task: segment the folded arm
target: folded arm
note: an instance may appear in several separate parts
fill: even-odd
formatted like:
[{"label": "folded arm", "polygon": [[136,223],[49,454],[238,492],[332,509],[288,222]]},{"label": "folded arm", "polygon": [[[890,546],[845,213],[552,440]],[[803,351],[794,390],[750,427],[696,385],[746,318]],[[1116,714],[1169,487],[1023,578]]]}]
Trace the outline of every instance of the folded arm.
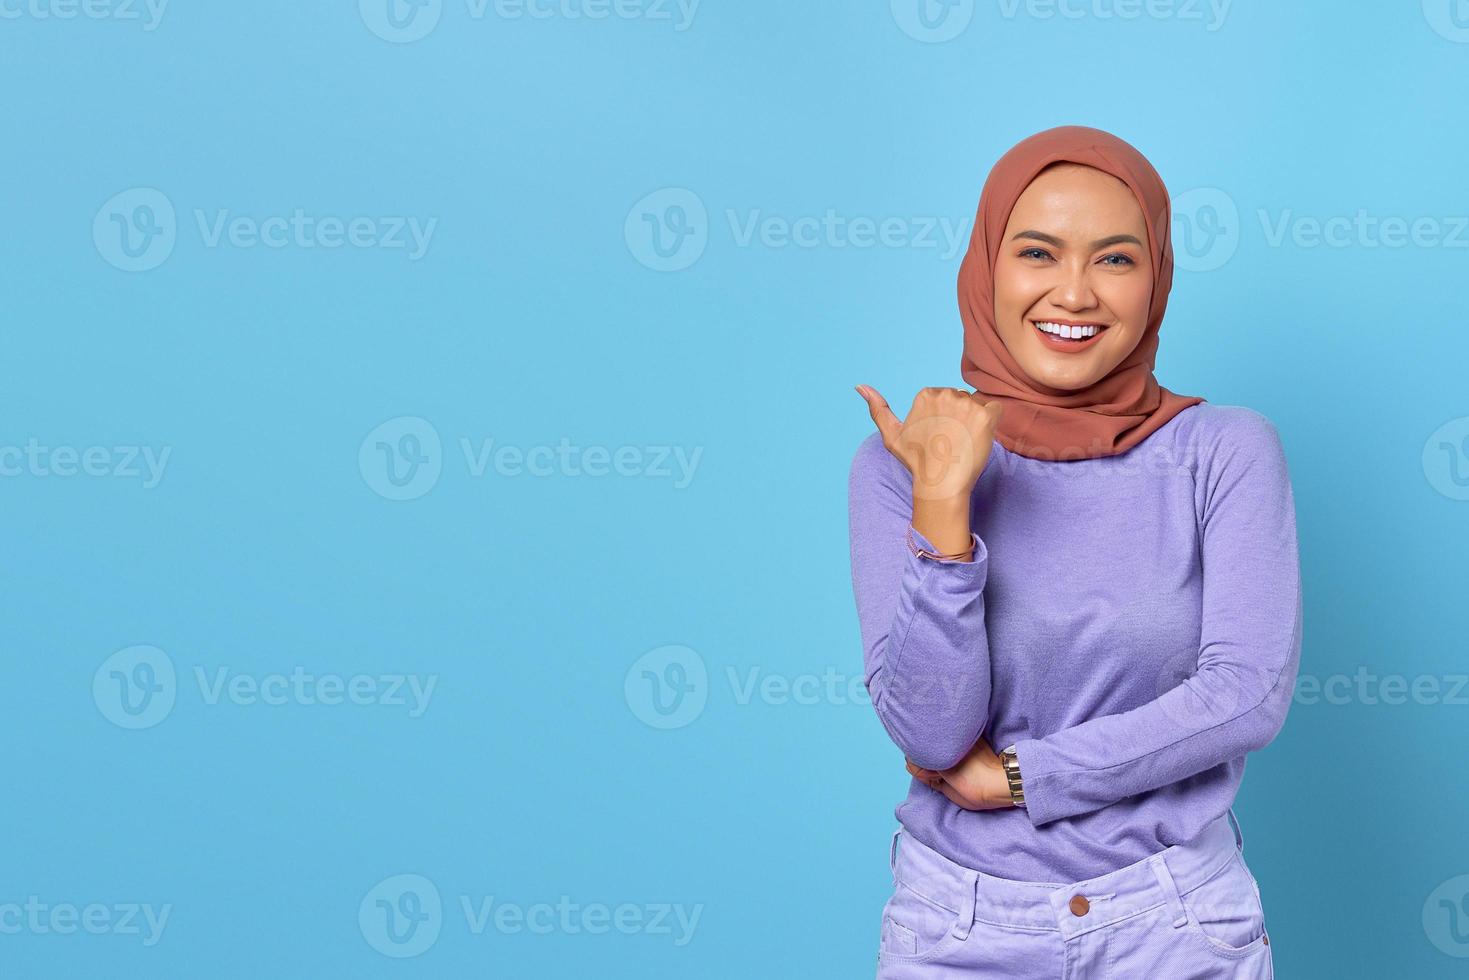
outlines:
[{"label": "folded arm", "polygon": [[1201,540],[1203,584],[1201,638],[1197,672],[1156,699],[1129,711],[1090,720],[1039,739],[1024,739],[1015,743],[1030,817],[1037,824],[1088,812],[1134,795],[1165,786],[1260,749],[1273,740],[1283,724],[1293,694],[1301,650],[1302,605],[1293,496],[1279,435],[1267,418],[1251,412],[1222,433],[1214,452],[1200,463]]},{"label": "folded arm", "polygon": [[[977,535],[970,535],[974,551],[969,562],[939,562],[912,554],[906,539],[913,517],[912,476],[874,433],[859,446],[849,474],[849,507],[852,578],[863,645],[865,682],[877,714],[892,739],[915,764],[932,769],[949,769],[965,757],[988,723],[991,682],[983,597],[989,554]],[[913,540],[920,549],[941,551],[916,530]]]}]

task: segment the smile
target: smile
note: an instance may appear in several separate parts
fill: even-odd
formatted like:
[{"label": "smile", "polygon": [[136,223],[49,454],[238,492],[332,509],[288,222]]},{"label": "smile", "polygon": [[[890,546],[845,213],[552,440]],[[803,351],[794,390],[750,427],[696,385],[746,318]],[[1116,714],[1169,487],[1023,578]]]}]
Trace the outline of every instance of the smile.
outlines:
[{"label": "smile", "polygon": [[1090,348],[1107,329],[1107,324],[1094,323],[1051,321],[1031,321],[1042,343],[1051,349],[1070,353]]}]

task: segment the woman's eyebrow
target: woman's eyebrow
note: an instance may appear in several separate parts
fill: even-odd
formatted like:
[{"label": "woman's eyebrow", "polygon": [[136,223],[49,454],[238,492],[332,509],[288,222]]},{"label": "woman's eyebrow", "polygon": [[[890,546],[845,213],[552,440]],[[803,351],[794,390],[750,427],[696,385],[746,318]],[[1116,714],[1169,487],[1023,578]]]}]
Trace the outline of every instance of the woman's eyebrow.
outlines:
[{"label": "woman's eyebrow", "polygon": [[[1129,243],[1141,246],[1142,242],[1134,236],[1127,234],[1120,234],[1107,237],[1096,241],[1091,244],[1091,248],[1095,249],[1123,243]],[[1064,247],[1066,243],[1057,237],[1035,230],[1026,230],[1017,233],[1012,237],[1012,241],[1021,238],[1030,238],[1040,240],[1058,247]]]}]

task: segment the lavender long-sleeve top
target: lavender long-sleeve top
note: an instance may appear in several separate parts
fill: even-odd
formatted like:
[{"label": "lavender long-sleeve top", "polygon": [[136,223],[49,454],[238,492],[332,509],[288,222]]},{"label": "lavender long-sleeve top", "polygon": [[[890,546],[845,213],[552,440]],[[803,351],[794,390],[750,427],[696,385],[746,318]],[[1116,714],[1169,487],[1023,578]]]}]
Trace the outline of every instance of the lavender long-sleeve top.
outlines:
[{"label": "lavender long-sleeve top", "polygon": [[[1117,456],[1066,462],[1039,461],[1011,453],[997,442],[972,496],[971,520],[977,546],[971,563],[942,563],[913,556],[905,540],[912,517],[912,476],[874,432],[858,447],[849,476],[851,557],[867,687],[879,718],[901,752],[918,765],[938,770],[956,765],[982,735],[996,751],[1016,742],[1028,807],[967,811],[915,778],[895,815],[914,837],[961,864],[1004,878],[1065,883],[1099,875],[1192,837],[1231,807],[1245,768],[1246,754],[1272,742],[1286,718],[1300,661],[1302,603],[1293,497],[1281,441],[1272,422],[1252,409],[1201,402],[1184,410],[1138,445]],[[915,531],[918,546],[938,550]]]}]

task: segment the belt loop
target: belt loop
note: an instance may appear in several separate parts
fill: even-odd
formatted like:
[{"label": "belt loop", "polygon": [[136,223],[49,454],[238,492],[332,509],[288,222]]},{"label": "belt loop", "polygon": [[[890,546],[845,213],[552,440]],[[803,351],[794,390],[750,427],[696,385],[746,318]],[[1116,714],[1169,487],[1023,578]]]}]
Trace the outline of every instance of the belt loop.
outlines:
[{"label": "belt loop", "polygon": [[890,848],[890,869],[893,879],[893,883],[896,887],[898,881],[896,869],[896,862],[899,836],[903,829],[901,825],[894,831],[891,839]]},{"label": "belt loop", "polygon": [[977,902],[977,892],[979,880],[979,874],[970,869],[965,876],[965,886],[961,889],[960,906],[957,919],[951,931],[953,935],[961,941],[966,940],[975,919]]},{"label": "belt loop", "polygon": [[1227,811],[1227,813],[1234,831],[1237,848],[1242,854],[1243,848],[1243,841],[1242,830],[1231,806]]},{"label": "belt loop", "polygon": [[1174,927],[1181,927],[1187,923],[1188,918],[1173,877],[1167,866],[1165,861],[1161,854],[1155,854],[1149,860],[1156,877],[1164,893],[1167,903],[1174,915],[1172,923]]}]

